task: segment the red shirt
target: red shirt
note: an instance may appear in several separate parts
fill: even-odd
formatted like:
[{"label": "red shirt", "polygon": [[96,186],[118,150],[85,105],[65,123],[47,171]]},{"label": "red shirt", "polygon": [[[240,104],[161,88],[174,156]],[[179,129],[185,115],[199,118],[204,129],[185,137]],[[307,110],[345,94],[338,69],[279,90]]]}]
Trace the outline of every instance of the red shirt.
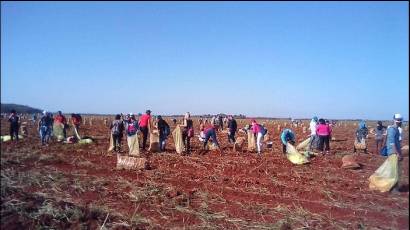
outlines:
[{"label": "red shirt", "polygon": [[65,124],[66,123],[66,119],[65,116],[61,115],[62,116],[58,115],[57,115],[54,120],[56,123],[60,123]]},{"label": "red shirt", "polygon": [[142,127],[147,127],[150,119],[151,117],[150,115],[146,114],[145,114],[141,116],[139,120],[139,126]]}]

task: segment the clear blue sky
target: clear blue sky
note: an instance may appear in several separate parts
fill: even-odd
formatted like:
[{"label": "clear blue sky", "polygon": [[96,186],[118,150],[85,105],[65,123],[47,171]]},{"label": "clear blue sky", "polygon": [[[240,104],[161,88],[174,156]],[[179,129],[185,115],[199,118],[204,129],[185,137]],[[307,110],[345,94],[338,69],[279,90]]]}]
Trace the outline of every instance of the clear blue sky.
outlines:
[{"label": "clear blue sky", "polygon": [[391,119],[394,113],[402,113],[407,121],[409,106],[409,15],[407,2],[302,2],[98,2],[1,2],[1,103],[17,103],[54,111],[89,113],[99,113],[142,112],[149,108],[156,114],[181,114],[189,110],[192,114],[212,113],[245,114],[251,116],[293,117],[297,118],[317,116],[333,119],[338,118]]}]

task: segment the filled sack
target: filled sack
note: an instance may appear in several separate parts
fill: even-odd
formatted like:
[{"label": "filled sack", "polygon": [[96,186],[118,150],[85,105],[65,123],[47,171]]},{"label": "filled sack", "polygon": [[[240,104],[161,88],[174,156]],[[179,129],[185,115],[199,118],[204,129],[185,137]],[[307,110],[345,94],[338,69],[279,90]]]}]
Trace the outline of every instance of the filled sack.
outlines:
[{"label": "filled sack", "polygon": [[128,136],[127,134],[127,142],[129,150],[129,154],[130,156],[134,156],[138,157],[140,156],[139,147],[139,143],[138,134],[134,134],[136,135]]},{"label": "filled sack", "polygon": [[64,140],[64,124],[56,122],[56,123],[53,124],[53,136],[58,140],[56,141],[60,142]]},{"label": "filled sack", "polygon": [[182,131],[179,125],[178,124],[172,133],[172,135],[174,140],[176,151],[179,155],[180,154],[183,152],[184,148],[184,144],[182,136]]},{"label": "filled sack", "polygon": [[150,132],[149,139],[150,143],[149,146],[148,151],[153,152],[159,152],[159,134],[157,130],[156,130],[151,133]]},{"label": "filled sack", "polygon": [[117,155],[117,161],[116,168],[119,169],[136,170],[141,169],[145,169],[147,164],[147,162],[145,158],[140,158],[127,156],[123,156]]},{"label": "filled sack", "polygon": [[247,150],[250,152],[252,152],[256,151],[256,142],[255,138],[256,139],[253,133],[252,133],[249,129],[247,133],[248,137],[248,146]]},{"label": "filled sack", "polygon": [[308,138],[302,142],[300,143],[296,146],[296,150],[307,150],[307,149],[309,146],[311,139],[310,137]]},{"label": "filled sack", "polygon": [[234,151],[238,151],[242,152],[243,150],[243,149],[245,142],[245,138],[243,137],[238,137],[235,142],[234,145],[233,149]]},{"label": "filled sack", "polygon": [[342,165],[341,167],[345,169],[356,169],[360,168],[360,166],[355,160],[354,156],[349,154],[350,155],[347,155],[343,156],[342,161]]},{"label": "filled sack", "polygon": [[286,150],[287,154],[286,155],[289,161],[290,161],[294,164],[299,164],[297,165],[309,163],[309,161],[306,156],[303,155],[298,152],[294,146],[289,143],[288,142],[286,146]]},{"label": "filled sack", "polygon": [[367,148],[366,141],[363,137],[360,142],[359,142],[356,137],[354,144],[356,150],[365,150]]},{"label": "filled sack", "polygon": [[387,192],[391,190],[398,181],[399,180],[398,163],[398,158],[397,154],[391,154],[384,162],[369,178],[369,188],[372,190],[377,190],[381,192]]},{"label": "filled sack", "polygon": [[[11,140],[11,136],[9,135],[3,135],[5,136],[1,136],[1,142],[6,142]],[[19,139],[23,139],[23,136],[22,135],[18,135]]]}]

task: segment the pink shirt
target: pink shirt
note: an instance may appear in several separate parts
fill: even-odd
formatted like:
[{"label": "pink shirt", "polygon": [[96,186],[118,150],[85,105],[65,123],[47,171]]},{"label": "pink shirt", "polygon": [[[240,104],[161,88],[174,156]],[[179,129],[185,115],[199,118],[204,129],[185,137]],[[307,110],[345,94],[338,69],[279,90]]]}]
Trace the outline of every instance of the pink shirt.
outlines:
[{"label": "pink shirt", "polygon": [[316,130],[316,134],[322,136],[326,136],[331,134],[331,130],[329,126],[325,124],[319,124],[318,126],[317,124]]},{"label": "pink shirt", "polygon": [[145,114],[141,116],[139,122],[139,126],[142,127],[147,127],[148,125],[148,123],[151,117],[150,116],[150,115]]},{"label": "pink shirt", "polygon": [[255,135],[256,134],[259,132],[260,132],[260,128],[259,124],[255,123],[252,125],[252,131]]}]

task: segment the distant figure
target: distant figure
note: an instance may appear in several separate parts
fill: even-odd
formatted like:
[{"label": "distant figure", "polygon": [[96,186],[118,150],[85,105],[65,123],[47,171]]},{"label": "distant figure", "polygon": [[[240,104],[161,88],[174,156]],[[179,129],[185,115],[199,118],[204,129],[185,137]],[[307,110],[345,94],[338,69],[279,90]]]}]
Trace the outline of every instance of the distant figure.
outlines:
[{"label": "distant figure", "polygon": [[166,141],[166,140],[170,133],[170,128],[167,122],[163,119],[162,120],[162,116],[158,115],[157,120],[157,125],[159,133],[159,140],[160,150],[161,152],[165,151]]},{"label": "distant figure", "polygon": [[80,114],[73,114],[75,113],[71,114],[71,120],[74,127],[76,128],[77,132],[79,132],[79,127],[82,121],[82,118]]},{"label": "distant figure", "polygon": [[229,133],[228,134],[228,139],[229,143],[235,143],[236,139],[235,141],[235,134],[237,130],[237,123],[235,119],[234,120],[233,116],[228,116],[228,125],[227,125]]},{"label": "distant figure", "polygon": [[54,122],[57,123],[59,123],[63,125],[63,135],[65,139],[66,137],[66,131],[67,125],[67,121],[65,117],[60,110],[59,112],[58,110],[58,113],[56,117],[54,118]]},{"label": "distant figure", "polygon": [[174,117],[172,120],[174,125],[176,125],[177,121]]},{"label": "distant figure", "polygon": [[255,119],[254,121],[253,119],[252,123],[252,127],[251,129],[253,133],[256,137],[256,145],[258,154],[261,154],[262,144],[263,138],[266,133],[266,131],[262,125],[258,124]]},{"label": "distant figure", "polygon": [[202,123],[203,125],[203,120],[202,116],[200,116],[199,121],[200,126]]},{"label": "distant figure", "polygon": [[331,129],[329,125],[327,125],[324,119],[319,119],[319,125],[317,125],[316,132],[319,138],[319,150],[322,151],[323,156],[325,153],[328,154],[330,153],[330,138],[332,130]]},{"label": "distant figure", "polygon": [[355,151],[356,153],[358,144],[359,144],[363,145],[361,146],[365,153],[367,153],[367,148],[366,139],[368,135],[368,129],[366,126],[366,125],[365,121],[361,121],[357,130],[356,131],[356,137],[354,147],[354,153]]},{"label": "distant figure", "polygon": [[43,111],[43,115],[40,119],[39,123],[38,124],[38,129],[40,134],[41,142],[42,145],[46,145],[48,146],[49,139],[50,139],[53,122],[53,120],[51,116],[51,113],[46,112],[48,111]]},{"label": "distant figure", "polygon": [[280,137],[282,144],[282,149],[284,154],[286,154],[286,147],[287,143],[289,143],[293,145],[295,144],[295,136],[294,132],[290,129],[287,128],[283,130]]},{"label": "distant figure", "polygon": [[123,134],[124,126],[122,119],[121,121],[121,116],[122,115],[118,114],[115,116],[115,120],[112,123],[110,127],[113,140],[114,148],[114,152],[120,152],[121,146],[122,132]]},{"label": "distant figure", "polygon": [[179,126],[182,128],[183,128],[182,135],[183,140],[185,145],[185,151],[188,155],[189,154],[191,150],[190,141],[191,139],[194,135],[193,121],[192,120],[190,117],[190,113],[188,112],[184,115],[183,124]]},{"label": "distant figure", "polygon": [[220,128],[220,130],[224,131],[223,130],[223,126],[224,126],[223,122],[223,118],[222,115],[218,115],[218,124]]},{"label": "distant figure", "polygon": [[146,146],[146,145],[148,134],[149,129],[151,129],[151,111],[147,109],[146,114],[142,115],[139,120],[139,124],[140,130],[143,135],[142,150],[145,150]]},{"label": "distant figure", "polygon": [[214,115],[211,119],[211,125],[213,125],[215,130],[217,131],[218,130],[217,123],[217,117],[215,116]]},{"label": "distant figure", "polygon": [[314,116],[311,121],[309,125],[309,128],[311,132],[310,137],[310,142],[308,147],[309,151],[312,151],[312,147],[317,147],[316,142],[317,144],[318,138],[318,137],[316,133],[316,130],[318,119],[316,116]]},{"label": "distant figure", "polygon": [[32,115],[32,120],[35,124],[37,121],[37,114],[35,113],[33,114]]},{"label": "distant figure", "polygon": [[19,135],[18,137],[19,127],[19,117],[17,115],[15,109],[11,110],[11,114],[8,119],[8,120],[10,123],[10,130],[9,130],[11,141],[13,141],[13,138],[16,137],[16,141],[19,141]]},{"label": "distant figure", "polygon": [[[127,142],[129,149],[129,154],[134,154],[134,150],[135,151],[139,154],[138,140],[138,135],[137,135],[139,128],[138,123],[133,113],[131,113],[126,117],[129,118],[125,121],[123,123],[125,127],[126,136],[127,138]],[[122,137],[122,135],[120,139],[121,141]]]},{"label": "distant figure", "polygon": [[383,126],[382,121],[378,121],[377,124],[377,126],[375,130],[376,149],[376,153],[379,154],[381,149],[383,146],[383,142],[384,138],[386,135],[386,128],[387,127]]}]

